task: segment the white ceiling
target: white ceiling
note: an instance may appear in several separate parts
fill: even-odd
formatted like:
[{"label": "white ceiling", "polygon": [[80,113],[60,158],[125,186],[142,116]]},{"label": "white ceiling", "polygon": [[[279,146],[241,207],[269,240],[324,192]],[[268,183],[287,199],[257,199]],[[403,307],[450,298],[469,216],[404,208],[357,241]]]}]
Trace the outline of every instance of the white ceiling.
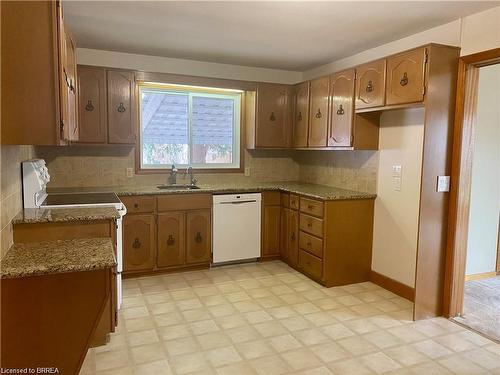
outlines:
[{"label": "white ceiling", "polygon": [[499,1],[415,1],[371,2],[263,1],[258,2],[242,1],[229,2],[113,1],[64,1],[65,19],[79,47],[250,66],[303,71],[362,51],[498,5]]}]

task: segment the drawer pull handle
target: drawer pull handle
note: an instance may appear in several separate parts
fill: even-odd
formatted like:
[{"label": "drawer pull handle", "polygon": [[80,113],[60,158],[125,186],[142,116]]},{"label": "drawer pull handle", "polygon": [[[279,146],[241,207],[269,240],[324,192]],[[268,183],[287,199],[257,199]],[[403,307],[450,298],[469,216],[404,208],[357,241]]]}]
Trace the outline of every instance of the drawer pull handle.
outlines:
[{"label": "drawer pull handle", "polygon": [[407,85],[409,81],[408,79],[407,72],[404,72],[403,76],[400,80],[400,84],[401,86],[405,86]]},{"label": "drawer pull handle", "polygon": [[314,209],[314,206],[312,205],[308,205],[308,209],[310,210]]},{"label": "drawer pull handle", "polygon": [[311,247],[312,245],[310,241],[308,241],[307,244],[308,247]]},{"label": "drawer pull handle", "polygon": [[274,112],[271,112],[270,119],[269,117],[270,121],[274,122],[276,119],[275,114],[274,116]]},{"label": "drawer pull handle", "polygon": [[170,234],[167,240],[167,245],[170,246],[174,245],[175,244],[175,240],[173,236],[173,235]]},{"label": "drawer pull handle", "polygon": [[297,118],[298,121],[302,121],[302,114],[300,110]]},{"label": "drawer pull handle", "polygon": [[339,108],[336,113],[338,114],[336,115],[344,115],[345,112],[341,103],[339,106]]},{"label": "drawer pull handle", "polygon": [[315,117],[319,119],[322,118],[322,114],[320,108],[318,108],[318,110],[316,114],[315,113]]},{"label": "drawer pull handle", "polygon": [[119,106],[117,107],[117,111],[120,113],[122,113],[126,111],[126,109],[123,103],[124,102],[120,102]]},{"label": "drawer pull handle", "polygon": [[372,82],[371,79],[368,83],[368,84],[365,89],[365,91],[369,93],[370,91],[371,93],[374,89],[374,87]]},{"label": "drawer pull handle", "polygon": [[141,247],[141,243],[138,238],[135,238],[132,244],[132,247],[135,249],[139,249]]},{"label": "drawer pull handle", "polygon": [[135,209],[138,209],[139,208],[139,204],[137,203],[135,203],[134,206]]},{"label": "drawer pull handle", "polygon": [[295,232],[292,232],[290,239],[293,241],[295,241]]},{"label": "drawer pull handle", "polygon": [[195,240],[197,243],[201,243],[203,239],[200,232],[197,232],[195,239]]},{"label": "drawer pull handle", "polygon": [[88,100],[88,102],[86,106],[85,105],[85,110],[91,112],[94,110],[94,107],[92,103],[92,100]]},{"label": "drawer pull handle", "polygon": [[312,226],[312,222],[308,222],[307,225],[310,229]]}]

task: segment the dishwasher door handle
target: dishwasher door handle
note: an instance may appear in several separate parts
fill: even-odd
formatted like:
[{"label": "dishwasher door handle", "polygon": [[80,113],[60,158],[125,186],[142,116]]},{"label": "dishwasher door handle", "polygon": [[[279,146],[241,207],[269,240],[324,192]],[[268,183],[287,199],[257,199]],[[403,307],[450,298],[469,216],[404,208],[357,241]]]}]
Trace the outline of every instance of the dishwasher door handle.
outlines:
[{"label": "dishwasher door handle", "polygon": [[220,202],[220,204],[236,204],[253,203],[258,201],[256,200],[243,200],[241,201],[236,201],[224,202]]}]

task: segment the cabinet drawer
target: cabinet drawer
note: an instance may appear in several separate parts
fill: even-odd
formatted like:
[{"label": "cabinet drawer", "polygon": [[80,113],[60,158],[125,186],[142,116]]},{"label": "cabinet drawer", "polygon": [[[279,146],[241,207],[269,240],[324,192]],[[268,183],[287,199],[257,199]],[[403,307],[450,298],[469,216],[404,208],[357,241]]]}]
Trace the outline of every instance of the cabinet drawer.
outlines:
[{"label": "cabinet drawer", "polygon": [[318,257],[319,258],[323,258],[323,240],[322,240],[311,235],[301,231],[299,237],[299,247],[304,250]]},{"label": "cabinet drawer", "polygon": [[323,217],[323,202],[315,200],[313,200],[305,198],[300,198],[300,211],[308,214],[311,215],[319,217]]},{"label": "cabinet drawer", "polygon": [[301,230],[303,231],[321,238],[323,237],[323,220],[307,215],[301,213],[300,216],[300,223],[299,225]]},{"label": "cabinet drawer", "polygon": [[155,211],[155,204],[156,198],[153,196],[121,196],[120,199],[127,209],[127,213],[149,213]]},{"label": "cabinet drawer", "polygon": [[278,191],[264,191],[262,194],[262,201],[264,205],[278,205],[278,207],[281,203],[281,193]]},{"label": "cabinet drawer", "polygon": [[299,208],[299,198],[297,195],[291,194],[290,193],[289,205],[291,209],[298,210]]},{"label": "cabinet drawer", "polygon": [[299,250],[299,267],[307,274],[315,278],[320,279],[322,276],[323,263],[322,260],[302,250]]},{"label": "cabinet drawer", "polygon": [[174,194],[172,195],[168,195],[158,196],[157,200],[158,208],[158,212],[173,211],[181,210],[204,209],[210,209],[212,206],[212,198],[211,194]]}]

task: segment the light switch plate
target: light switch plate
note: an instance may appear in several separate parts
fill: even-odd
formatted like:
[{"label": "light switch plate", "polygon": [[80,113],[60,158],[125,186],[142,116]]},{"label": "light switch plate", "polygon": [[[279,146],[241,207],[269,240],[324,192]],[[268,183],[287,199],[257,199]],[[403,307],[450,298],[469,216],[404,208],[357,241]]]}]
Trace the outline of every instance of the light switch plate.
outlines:
[{"label": "light switch plate", "polygon": [[126,168],[126,177],[130,178],[133,177],[133,168]]},{"label": "light switch plate", "polygon": [[400,165],[393,165],[392,168],[392,176],[393,190],[398,192],[401,191],[402,183],[402,166]]},{"label": "light switch plate", "polygon": [[438,176],[437,181],[437,192],[449,192],[450,190],[450,176]]},{"label": "light switch plate", "polygon": [[251,172],[251,168],[249,167],[245,167],[244,171],[244,175],[248,177],[249,175],[250,177]]}]

